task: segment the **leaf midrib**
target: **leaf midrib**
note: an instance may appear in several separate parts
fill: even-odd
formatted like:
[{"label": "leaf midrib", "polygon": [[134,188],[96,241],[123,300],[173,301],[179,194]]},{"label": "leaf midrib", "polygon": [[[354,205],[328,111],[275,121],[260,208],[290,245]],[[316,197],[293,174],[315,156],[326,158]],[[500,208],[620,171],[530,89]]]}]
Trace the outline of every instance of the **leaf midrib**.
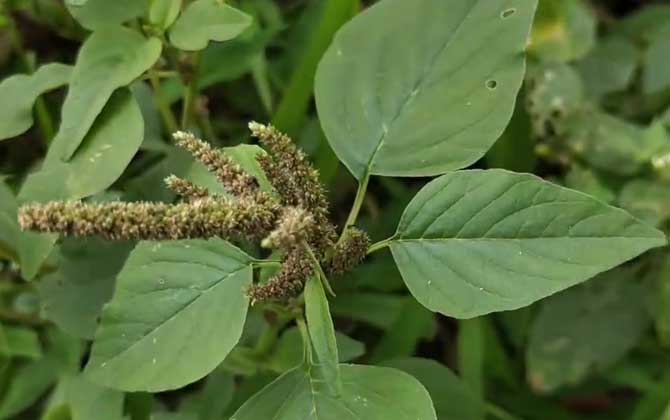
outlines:
[{"label": "leaf midrib", "polygon": [[412,92],[418,92],[423,86],[428,77],[431,73],[438,59],[452,44],[454,40],[463,27],[463,25],[470,16],[472,12],[478,4],[480,0],[474,0],[472,4],[456,27],[447,38],[446,42],[439,48],[430,60],[427,66],[425,67],[424,72],[406,96],[396,113],[387,124],[383,124],[385,128],[383,133],[379,139],[376,147],[368,161],[363,175],[363,179],[369,177],[374,160],[383,145],[388,133],[397,120],[401,117],[405,109],[416,95],[413,95]]}]

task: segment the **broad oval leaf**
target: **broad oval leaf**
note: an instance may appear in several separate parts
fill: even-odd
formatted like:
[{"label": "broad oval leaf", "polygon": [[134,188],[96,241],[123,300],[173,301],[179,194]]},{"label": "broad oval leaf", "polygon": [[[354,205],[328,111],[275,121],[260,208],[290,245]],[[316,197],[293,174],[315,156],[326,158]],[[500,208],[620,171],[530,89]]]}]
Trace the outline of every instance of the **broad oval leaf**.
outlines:
[{"label": "broad oval leaf", "polygon": [[598,273],[612,268],[652,248],[667,244],[663,233],[641,222],[622,210],[612,207],[585,194],[558,186],[531,175],[514,173],[502,170],[474,170],[447,174],[427,184],[411,202],[403,215],[396,235],[389,245],[406,283],[412,294],[429,309],[458,318],[470,318],[496,311],[516,309],[584,281]]},{"label": "broad oval leaf", "polygon": [[2,118],[0,122],[0,140],[18,136],[30,128],[33,124],[33,106],[38,97],[47,92],[67,84],[73,67],[58,63],[51,63],[41,67],[32,75],[18,75],[7,78],[0,85],[0,114]]},{"label": "broad oval leaf", "polygon": [[395,369],[341,364],[340,368],[343,382],[343,389],[340,395],[335,397],[326,392],[325,385],[316,368],[307,369],[301,368],[288,372],[269,385],[249,400],[232,416],[230,420],[257,420],[261,419],[288,420],[302,419],[309,420],[436,420],[435,412],[428,392],[417,380],[405,373]]},{"label": "broad oval leaf", "polygon": [[531,329],[530,340],[527,350],[528,379],[535,392],[549,392],[566,385],[577,385],[589,375],[608,367],[615,363],[637,344],[640,338],[649,325],[650,321],[646,307],[645,292],[640,283],[636,282],[634,273],[620,269],[605,273],[585,284],[557,295],[545,301],[540,312]]},{"label": "broad oval leaf", "polygon": [[334,327],[330,312],[327,298],[321,281],[318,275],[311,277],[307,282],[304,290],[305,306],[305,314],[309,333],[315,355],[329,389],[336,394],[340,393],[342,387],[339,368],[339,359]]},{"label": "broad oval leaf", "polygon": [[119,25],[134,18],[142,16],[145,12],[148,6],[148,0],[116,0],[112,1],[106,0],[72,0],[65,3],[69,11],[80,24],[87,29],[92,30],[96,30],[105,27]]},{"label": "broad oval leaf", "polygon": [[316,77],[316,101],[323,128],[334,151],[356,178],[363,179],[367,174],[393,176],[429,176],[468,166],[483,156],[503,131],[511,117],[524,72],[524,52],[536,4],[536,0],[454,0],[447,3],[442,0],[384,0],[359,15],[341,29],[319,65]]},{"label": "broad oval leaf", "polygon": [[[109,187],[123,172],[137,151],[142,141],[143,131],[142,115],[137,104],[128,90],[121,90],[112,97],[88,134],[75,156],[68,163],[52,157],[55,150],[50,149],[45,162],[40,170],[28,176],[22,187],[18,198],[20,203],[56,200],[78,199],[92,195]],[[48,255],[58,235],[23,232],[19,238],[19,251],[23,278],[31,279],[36,275],[42,263]]]},{"label": "broad oval leaf", "polygon": [[107,27],[92,34],[85,42],[80,51],[73,71],[69,88],[63,107],[61,125],[49,151],[49,158],[67,161],[72,158],[97,117],[115,90],[129,84],[155,63],[161,54],[161,42],[156,38],[147,39],[132,30],[122,27]]},{"label": "broad oval leaf", "polygon": [[418,358],[398,358],[389,361],[383,362],[382,366],[398,369],[410,374],[422,383],[430,394],[439,420],[450,420],[483,419],[484,406],[462,380],[447,367],[433,360]]},{"label": "broad oval leaf", "polygon": [[246,317],[248,304],[244,291],[252,282],[251,258],[238,249],[222,240],[191,240],[168,242],[142,242],[134,250],[118,277],[116,290],[111,302],[104,308],[102,318],[85,372],[95,382],[114,388],[129,391],[161,391],[179,388],[203,377],[220,364],[240,338]]},{"label": "broad oval leaf", "polygon": [[205,49],[210,41],[226,41],[234,38],[241,34],[252,22],[251,17],[237,9],[216,0],[196,0],[187,7],[171,28],[169,36],[171,43],[180,50],[193,51]]}]

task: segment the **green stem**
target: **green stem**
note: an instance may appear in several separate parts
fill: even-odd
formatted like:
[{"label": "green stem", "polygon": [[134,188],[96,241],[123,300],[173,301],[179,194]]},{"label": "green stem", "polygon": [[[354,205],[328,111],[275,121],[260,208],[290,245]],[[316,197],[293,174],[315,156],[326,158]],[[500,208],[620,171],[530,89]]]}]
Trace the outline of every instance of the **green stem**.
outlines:
[{"label": "green stem", "polygon": [[302,339],[304,349],[304,353],[305,361],[309,367],[313,364],[312,356],[311,341],[309,334],[304,317],[301,315],[296,319],[296,323]]},{"label": "green stem", "polygon": [[371,245],[367,252],[367,256],[382,249],[388,247],[393,240],[393,237],[386,239]]},{"label": "green stem", "polygon": [[179,130],[179,128],[175,117],[163,92],[158,73],[155,69],[150,69],[148,72],[149,79],[153,89],[156,103],[157,106],[165,127],[169,133],[173,133]]},{"label": "green stem", "polygon": [[316,268],[318,274],[323,286],[330,295],[334,297],[336,296],[328,280],[326,275],[321,266],[319,261],[307,243],[306,242],[303,244],[312,260],[313,264]]},{"label": "green stem", "polygon": [[355,199],[348,217],[343,229],[340,237],[338,242],[343,239],[348,228],[355,225],[357,219],[364,201],[369,183],[370,175],[366,174],[360,182],[358,188]]},{"label": "green stem", "polygon": [[485,411],[492,416],[497,418],[501,420],[521,420],[520,418],[513,415],[508,412],[502,408],[494,404],[486,402],[485,407]]},{"label": "green stem", "polygon": [[197,52],[192,55],[192,65],[190,78],[184,87],[183,107],[182,110],[181,125],[182,129],[187,129],[193,119],[195,106],[195,102],[198,93],[197,76],[200,58],[200,54]]},{"label": "green stem", "polygon": [[[35,105],[35,111],[37,120],[37,124],[46,146],[48,147],[55,134],[55,130],[53,120],[49,112],[43,97],[39,96],[36,100]],[[25,71],[29,74],[34,73],[35,68],[23,46],[21,35],[13,21],[11,21],[8,27],[10,37],[12,45],[19,57]]]},{"label": "green stem", "polygon": [[281,266],[281,261],[277,260],[257,260],[259,261],[255,261],[252,263],[255,267],[262,268],[273,268]]}]

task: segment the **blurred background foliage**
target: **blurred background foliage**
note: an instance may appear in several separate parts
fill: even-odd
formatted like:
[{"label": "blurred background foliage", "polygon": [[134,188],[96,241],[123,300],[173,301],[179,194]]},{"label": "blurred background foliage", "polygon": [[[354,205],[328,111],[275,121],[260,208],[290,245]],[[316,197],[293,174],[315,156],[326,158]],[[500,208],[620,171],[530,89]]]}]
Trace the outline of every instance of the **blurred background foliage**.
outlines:
[{"label": "blurred background foliage", "polygon": [[[342,359],[394,366],[414,374],[430,390],[440,419],[599,419],[670,420],[670,254],[666,247],[528,308],[459,322],[429,312],[409,296],[388,252],[377,253],[352,274],[335,282],[338,297],[332,301]],[[531,172],[625,208],[647,222],[670,233],[670,3],[638,0],[541,0],[529,44],[527,76],[511,124],[493,149],[476,166]],[[0,419],[118,419],[125,413],[132,419],[227,419],[249,396],[300,360],[297,329],[286,329],[257,310],[251,312],[241,344],[213,374],[184,390],[161,394],[124,394],[94,386],[77,374],[102,305],[111,297],[115,277],[134,244],[70,239],[58,243],[34,283],[23,280],[16,247],[15,194],[28,173],[40,163],[57,126],[65,89],[56,89],[39,98],[35,110],[36,126],[14,140],[0,142]],[[312,158],[330,194],[333,220],[343,224],[356,188],[355,181],[333,154],[318,123],[312,98],[315,68],[338,27],[372,2],[357,0],[239,0],[229,2],[254,17],[254,23],[241,37],[226,43],[210,43],[195,63],[186,55],[167,50],[153,71],[157,78],[133,82],[132,91],[146,121],[142,148],[113,186],[93,199],[172,201],[175,197],[162,186],[164,176],[192,171],[189,158],[169,144],[169,134],[182,107],[185,73],[198,81],[192,99],[192,119],[186,125],[219,148],[249,142],[246,126],[249,120],[269,121],[293,136]],[[4,0],[0,5],[0,79],[19,73],[33,73],[42,63],[73,63],[89,26],[98,24],[89,16],[73,16],[61,0]],[[403,208],[426,180],[375,178],[363,208],[361,223],[376,241],[392,235]],[[132,0],[119,1],[105,18],[127,20],[130,27],[140,25],[132,17]],[[0,98],[0,111],[5,114],[29,92],[5,90]],[[90,409],[91,400],[107,403]]]}]

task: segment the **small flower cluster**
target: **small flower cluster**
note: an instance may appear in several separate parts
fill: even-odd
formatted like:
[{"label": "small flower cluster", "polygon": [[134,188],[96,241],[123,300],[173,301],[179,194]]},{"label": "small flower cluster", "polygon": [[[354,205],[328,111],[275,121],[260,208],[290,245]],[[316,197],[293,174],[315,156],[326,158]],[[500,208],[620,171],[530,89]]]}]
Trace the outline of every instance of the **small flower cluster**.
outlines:
[{"label": "small flower cluster", "polygon": [[354,268],[364,257],[370,243],[366,233],[351,227],[338,243],[335,226],[328,220],[328,200],[318,178],[318,173],[309,163],[305,154],[294,145],[289,137],[270,126],[250,123],[250,130],[268,152],[257,157],[277,194],[261,191],[258,182],[231,159],[190,133],[178,132],[174,136],[177,145],[187,150],[213,173],[232,197],[211,194],[207,189],[173,175],[165,180],[167,186],[184,199],[174,204],[139,202],[135,203],[125,202],[86,203],[78,201],[23,205],[18,212],[21,229],[78,236],[99,236],[113,240],[173,240],[199,238],[247,239],[260,241],[263,247],[279,251],[282,256],[282,264],[276,274],[264,283],[253,285],[247,292],[252,301],[285,300],[300,294],[308,277],[317,271],[314,256],[330,273],[341,274]]}]

